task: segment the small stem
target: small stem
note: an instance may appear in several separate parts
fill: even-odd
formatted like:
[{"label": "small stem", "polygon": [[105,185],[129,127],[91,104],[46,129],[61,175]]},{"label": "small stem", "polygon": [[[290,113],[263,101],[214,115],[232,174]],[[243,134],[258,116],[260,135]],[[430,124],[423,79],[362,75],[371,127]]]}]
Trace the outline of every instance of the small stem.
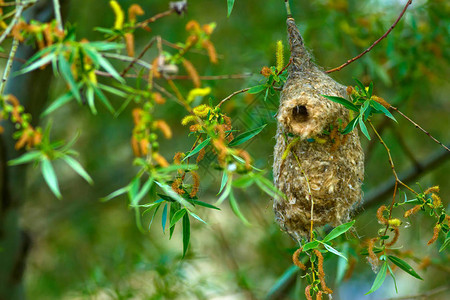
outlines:
[{"label": "small stem", "polygon": [[60,31],[63,31],[62,20],[60,8],[60,4],[58,0],[53,0],[53,2],[55,18],[57,22],[57,26]]},{"label": "small stem", "polygon": [[289,0],[285,0],[285,5],[288,19],[290,17],[292,17],[292,15],[290,7]]},{"label": "small stem", "polygon": [[220,103],[216,106],[219,107],[225,102],[232,98],[234,96],[238,94],[243,93],[251,89],[249,88],[244,88],[244,89],[237,91],[233,93],[219,102]]},{"label": "small stem", "polygon": [[159,13],[154,16],[136,24],[134,27],[136,28],[140,27],[144,27],[148,25],[150,23],[152,23],[161,18],[169,15],[175,12],[174,8],[160,13]]},{"label": "small stem", "polygon": [[11,21],[7,28],[5,30],[0,37],[0,44],[4,43],[3,42],[10,33],[22,14],[24,8],[24,4],[21,3],[20,0],[18,0],[16,1],[17,5],[16,10],[14,17]]},{"label": "small stem", "polygon": [[133,66],[133,65],[141,59],[148,50],[154,43],[156,39],[156,37],[153,37],[147,44],[138,56],[132,60],[128,66],[124,69],[120,75],[123,77],[124,77]]},{"label": "small stem", "polygon": [[424,132],[427,135],[434,141],[438,144],[440,145],[448,151],[450,152],[450,149],[438,140],[435,138],[428,132],[419,125],[412,120],[395,107],[391,106],[389,107],[398,113],[410,122],[417,128]]},{"label": "small stem", "polygon": [[388,36],[391,31],[392,31],[403,16],[407,9],[410,4],[411,6],[412,0],[408,0],[404,8],[397,19],[393,24],[387,31],[385,34],[378,39],[368,48],[363,52],[357,56],[349,60],[345,63],[338,67],[329,70],[324,73],[331,73],[337,71],[339,71],[351,63],[357,60],[370,51],[382,40]]},{"label": "small stem", "polygon": [[10,52],[8,60],[4,70],[3,76],[0,85],[0,95],[4,95],[3,94],[11,69],[14,59],[16,52],[18,48],[19,42],[18,40],[14,38],[13,41]]}]

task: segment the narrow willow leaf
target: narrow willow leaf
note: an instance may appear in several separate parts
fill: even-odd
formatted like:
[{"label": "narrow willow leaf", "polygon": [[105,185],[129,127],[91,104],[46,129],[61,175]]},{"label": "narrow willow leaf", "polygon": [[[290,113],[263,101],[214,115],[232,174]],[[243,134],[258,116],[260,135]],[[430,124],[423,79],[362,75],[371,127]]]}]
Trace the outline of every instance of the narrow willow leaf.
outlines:
[{"label": "narrow willow leaf", "polygon": [[89,47],[83,47],[83,49],[86,53],[96,64],[100,66],[114,78],[120,82],[123,83],[125,82],[123,78],[120,75],[109,62],[107,59],[106,59],[93,48]]},{"label": "narrow willow leaf", "polygon": [[338,103],[342,105],[348,109],[358,112],[359,111],[358,107],[346,99],[341,97],[332,96],[322,95],[324,97],[334,102]]},{"label": "narrow willow leaf", "polygon": [[369,99],[372,95],[373,93],[373,82],[371,81],[369,85],[368,94]]},{"label": "narrow willow leaf", "polygon": [[125,98],[129,96],[129,94],[122,91],[113,87],[106,85],[98,83],[97,85],[103,90],[110,93],[120,97],[123,98]]},{"label": "narrow willow leaf", "polygon": [[359,125],[363,134],[367,137],[368,140],[372,140],[371,139],[366,126],[363,121],[362,118],[359,118]]},{"label": "narrow willow leaf", "polygon": [[423,280],[410,265],[403,260],[397,257],[391,255],[387,255],[388,259],[400,268],[412,276],[418,279]]},{"label": "narrow willow leaf", "polygon": [[88,105],[91,110],[92,114],[96,115],[97,114],[97,110],[95,106],[94,89],[92,86],[90,86],[87,88],[86,95]]},{"label": "narrow willow leaf", "polygon": [[250,174],[243,175],[238,178],[239,179],[233,180],[233,183],[232,183],[234,187],[242,188],[246,188],[252,185],[255,181],[255,176],[253,176],[253,173],[248,173]]},{"label": "narrow willow leaf", "polygon": [[71,67],[69,63],[62,54],[59,54],[58,58],[58,62],[59,70],[62,76],[65,80],[69,86],[69,88],[73,96],[74,95],[80,102],[81,100],[81,96],[79,92],[79,90],[72,73]]},{"label": "narrow willow leaf", "polygon": [[[125,47],[123,45],[119,43],[106,42],[99,41],[95,42],[89,42],[88,45],[93,48],[94,48],[99,51],[102,51],[119,50]],[[115,32],[113,31],[112,31],[113,33]]]},{"label": "narrow willow leaf", "polygon": [[439,250],[439,252],[441,252],[445,250],[450,244],[450,238],[448,237],[447,237],[442,245]]},{"label": "narrow willow leaf", "polygon": [[53,53],[43,57],[39,60],[26,67],[19,71],[14,73],[16,75],[18,75],[26,73],[32,71],[41,67],[47,64],[53,60],[57,56]]},{"label": "narrow willow leaf", "polygon": [[165,229],[167,221],[168,205],[167,203],[166,203],[163,209],[163,210],[161,223],[162,227],[164,233]]},{"label": "narrow willow leaf", "polygon": [[192,156],[196,154],[205,147],[209,144],[210,140],[210,138],[208,138],[203,141],[203,142],[198,145],[190,152],[189,153],[182,161],[183,161]]},{"label": "narrow willow leaf", "polygon": [[41,171],[46,182],[50,189],[53,193],[58,199],[62,199],[62,196],[59,189],[58,182],[57,178],[52,165],[48,158],[44,157],[41,162]]},{"label": "narrow willow leaf", "polygon": [[93,181],[89,174],[85,171],[81,164],[73,158],[67,155],[66,155],[61,158],[68,164],[68,165],[91,185],[93,184]]},{"label": "narrow willow leaf", "polygon": [[323,242],[324,247],[330,252],[338,256],[339,256],[344,259],[347,260],[347,258],[340,252],[329,245],[324,243]]},{"label": "narrow willow leaf", "polygon": [[142,199],[147,195],[153,183],[153,177],[150,177],[142,187],[140,191],[137,194],[132,200],[131,202],[131,206],[137,206]]},{"label": "narrow willow leaf", "polygon": [[230,16],[233,9],[234,4],[235,0],[227,0],[227,17],[229,17]]},{"label": "narrow willow leaf", "polygon": [[388,265],[388,269],[393,279],[396,292],[398,295],[398,289],[395,275],[391,268],[389,264]]},{"label": "narrow willow leaf", "polygon": [[230,205],[232,210],[235,214],[245,225],[249,226],[250,224],[240,210],[237,202],[232,191],[231,191],[229,195],[230,201]]},{"label": "narrow willow leaf", "polygon": [[264,124],[263,126],[253,129],[241,134],[232,140],[229,144],[230,147],[236,146],[241,144],[249,140],[260,133],[266,126],[268,124]]},{"label": "narrow willow leaf", "polygon": [[68,91],[68,92],[64,94],[51,103],[51,104],[41,115],[42,118],[52,112],[61,107],[72,100],[73,96],[72,92],[70,91]]},{"label": "narrow willow leaf", "polygon": [[356,126],[358,121],[358,117],[356,117],[348,123],[346,127],[342,133],[343,134],[347,134],[351,132]]},{"label": "narrow willow leaf", "polygon": [[172,228],[185,214],[187,212],[186,209],[183,208],[183,209],[176,211],[170,221],[170,228]]},{"label": "narrow willow leaf", "polygon": [[228,198],[229,195],[231,191],[232,185],[232,177],[229,177],[229,178],[224,190],[221,195],[217,201],[215,205],[220,206],[218,205],[222,204],[225,199]]},{"label": "narrow willow leaf", "polygon": [[336,238],[346,232],[353,226],[356,221],[354,219],[353,221],[340,225],[333,229],[323,240],[323,242],[327,242],[332,240]]},{"label": "narrow willow leaf", "polygon": [[219,195],[222,191],[228,181],[228,173],[225,171],[224,170],[222,178],[221,183],[220,189],[217,195]]},{"label": "narrow willow leaf", "polygon": [[269,192],[266,192],[267,194],[272,196],[273,197],[278,196],[286,199],[286,195],[281,191],[274,186],[273,182],[264,177],[262,174],[261,174],[256,177],[256,183],[259,185],[258,183],[262,183],[261,184],[269,189]]},{"label": "narrow willow leaf", "polygon": [[196,200],[192,200],[192,202],[193,204],[209,208],[217,210],[219,210],[221,209],[217,207],[208,203],[206,203],[202,201]]},{"label": "narrow willow leaf", "polygon": [[119,189],[111,193],[105,197],[101,198],[101,201],[105,202],[110,200],[120,195],[127,193],[129,190],[130,186],[126,186],[124,187]]},{"label": "narrow willow leaf", "polygon": [[302,251],[306,251],[317,248],[319,245],[320,244],[319,241],[315,240],[316,241],[312,241],[305,244],[302,249],[304,250]]},{"label": "narrow willow leaf", "polygon": [[[336,284],[340,284],[342,281],[348,268],[349,264],[347,259],[338,258],[337,268],[336,275],[336,281],[335,279]],[[342,251],[343,255],[347,257],[349,252],[349,243],[345,242],[342,247]]]},{"label": "narrow willow leaf", "polygon": [[148,230],[150,230],[155,216],[156,216],[157,212],[159,209],[162,203],[160,203],[155,206],[155,210],[149,223]]},{"label": "narrow willow leaf", "polygon": [[199,221],[205,224],[206,225],[208,225],[208,223],[206,222],[197,215],[194,213],[190,211],[188,211],[189,214]]},{"label": "narrow willow leaf", "polygon": [[95,87],[94,86],[94,91],[96,95],[97,95],[100,100],[110,112],[110,113],[114,115],[115,114],[115,110],[111,104],[110,102],[99,88]]},{"label": "narrow willow leaf", "polygon": [[246,92],[250,94],[255,94],[259,93],[263,91],[267,88],[266,85],[260,85],[252,87]]},{"label": "narrow willow leaf", "polygon": [[277,298],[272,296],[277,295],[282,288],[289,285],[292,279],[299,271],[299,268],[295,265],[291,265],[276,281],[274,285],[272,286],[267,294],[266,300],[267,299],[272,299]]},{"label": "narrow willow leaf", "polygon": [[169,186],[167,184],[156,181],[155,182],[156,184],[161,187],[164,192],[171,198],[179,203],[183,206],[189,209],[193,209],[194,208],[192,205],[179,195]]},{"label": "narrow willow leaf", "polygon": [[356,82],[358,87],[360,88],[362,93],[367,96],[367,92],[364,85],[362,84],[363,83],[356,78],[354,76],[353,78]]},{"label": "narrow willow leaf", "polygon": [[370,100],[370,102],[371,106],[377,110],[377,111],[381,112],[391,119],[398,123],[394,116],[389,112],[389,110],[384,107],[384,106],[377,102],[373,100]]},{"label": "narrow willow leaf", "polygon": [[188,214],[185,214],[183,217],[183,259],[188,249],[190,238],[190,222]]},{"label": "narrow willow leaf", "polygon": [[12,166],[17,165],[28,163],[32,161],[34,161],[38,159],[42,156],[42,153],[38,151],[30,151],[15,159],[8,161],[8,165]]},{"label": "narrow willow leaf", "polygon": [[383,283],[386,277],[388,263],[385,260],[379,271],[376,277],[370,290],[365,295],[371,294],[372,293],[376,291]]}]

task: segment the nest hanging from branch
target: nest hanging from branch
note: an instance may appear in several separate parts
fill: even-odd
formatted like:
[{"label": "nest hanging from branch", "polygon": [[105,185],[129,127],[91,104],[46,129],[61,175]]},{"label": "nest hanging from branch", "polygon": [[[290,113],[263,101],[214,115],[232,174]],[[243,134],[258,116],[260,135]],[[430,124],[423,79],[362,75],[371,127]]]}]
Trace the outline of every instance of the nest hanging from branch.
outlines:
[{"label": "nest hanging from branch", "polygon": [[275,186],[287,196],[286,198],[278,197],[274,199],[274,208],[276,220],[283,230],[287,231],[293,238],[299,240],[310,232],[312,200],[313,202],[313,223],[315,227],[330,224],[336,226],[348,220],[351,209],[362,198],[361,187],[364,175],[364,156],[356,129],[344,136],[338,131],[343,129],[349,121],[349,111],[341,105],[327,99],[321,95],[346,97],[346,87],[336,82],[312,62],[311,55],[307,50],[293,18],[288,18],[287,25],[291,54],[291,64],[289,68],[289,75],[281,94],[280,105],[277,117],[278,124],[273,169]]}]

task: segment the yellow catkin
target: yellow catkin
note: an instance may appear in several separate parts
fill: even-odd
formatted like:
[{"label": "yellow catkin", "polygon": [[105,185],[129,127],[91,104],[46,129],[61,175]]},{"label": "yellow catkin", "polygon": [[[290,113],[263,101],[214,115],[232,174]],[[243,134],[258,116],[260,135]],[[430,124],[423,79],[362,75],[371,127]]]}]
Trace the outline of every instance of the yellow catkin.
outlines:
[{"label": "yellow catkin", "polygon": [[389,225],[395,227],[397,227],[401,225],[402,223],[399,219],[395,218],[394,219],[390,219],[388,222]]},{"label": "yellow catkin", "polygon": [[197,117],[193,115],[189,115],[185,117],[184,117],[181,122],[182,125],[186,125],[192,122],[196,122],[197,121]]},{"label": "yellow catkin", "polygon": [[131,33],[126,33],[124,35],[126,46],[127,55],[130,57],[134,57],[135,55],[134,37],[135,36]]},{"label": "yellow catkin", "polygon": [[316,249],[314,249],[314,252],[318,259],[318,269],[320,281],[323,292],[324,292],[327,294],[332,294],[333,292],[331,289],[326,286],[325,279],[325,275],[323,267],[323,263],[324,259],[321,253],[321,252]]},{"label": "yellow catkin", "polygon": [[431,187],[426,190],[425,190],[424,194],[426,195],[430,193],[439,193],[440,188],[438,187],[440,186],[434,186],[432,187]]},{"label": "yellow catkin", "polygon": [[379,263],[379,260],[377,256],[374,252],[373,249],[375,245],[375,242],[379,239],[377,238],[373,238],[369,240],[368,245],[368,251],[369,255],[368,260],[372,267],[372,269],[376,269]]},{"label": "yellow catkin", "polygon": [[193,186],[191,191],[189,195],[192,198],[194,198],[198,192],[199,191],[200,179],[200,178],[197,172],[193,171],[191,171],[191,173],[193,180]]},{"label": "yellow catkin", "polygon": [[124,13],[118,2],[115,0],[111,0],[110,3],[111,8],[113,9],[115,16],[114,30],[115,29],[120,30],[123,28],[124,18]]},{"label": "yellow catkin", "polygon": [[217,57],[217,53],[213,44],[208,40],[204,40],[202,43],[202,47],[207,50],[209,58],[211,63],[216,64],[218,63]]},{"label": "yellow catkin", "polygon": [[436,208],[440,207],[442,204],[442,202],[440,198],[437,194],[433,193],[432,192],[431,196],[433,200],[433,206]]},{"label": "yellow catkin", "polygon": [[144,10],[137,4],[133,4],[129,7],[128,12],[128,20],[133,24],[135,24],[136,20],[136,16],[141,16],[145,14]]},{"label": "yellow catkin", "polygon": [[164,104],[166,101],[164,97],[162,97],[162,95],[160,93],[156,92],[154,94],[153,92],[153,97],[155,102],[158,104]]},{"label": "yellow catkin", "polygon": [[195,88],[190,91],[187,98],[187,102],[190,103],[195,100],[196,97],[202,97],[207,95],[211,93],[211,88],[209,87],[205,87],[207,88]]},{"label": "yellow catkin", "polygon": [[276,50],[276,63],[277,71],[279,72],[283,69],[284,65],[284,52],[283,54],[284,49],[283,44],[281,40],[280,39],[277,43]]},{"label": "yellow catkin", "polygon": [[200,30],[200,26],[198,22],[194,20],[189,21],[186,25],[186,27],[185,27],[187,31],[198,31]]},{"label": "yellow catkin", "polygon": [[204,104],[203,104],[194,108],[193,111],[195,115],[202,118],[207,116],[211,109],[210,107]]},{"label": "yellow catkin", "polygon": [[432,238],[428,241],[427,245],[431,245],[432,244],[438,239],[439,233],[441,229],[441,225],[440,224],[436,224],[436,225],[433,230],[433,234]]},{"label": "yellow catkin", "polygon": [[299,257],[300,253],[301,253],[303,248],[302,247],[298,249],[294,252],[294,253],[292,257],[293,263],[298,267],[303,270],[306,270],[306,266],[301,262],[300,263]]},{"label": "yellow catkin", "polygon": [[168,167],[169,165],[169,164],[164,157],[159,154],[160,153],[154,152],[153,155],[153,159],[162,167]]},{"label": "yellow catkin", "polygon": [[185,193],[185,192],[181,187],[180,189],[180,185],[182,185],[182,180],[181,178],[177,178],[177,179],[173,181],[172,186],[171,186],[172,188],[177,194],[181,195]]},{"label": "yellow catkin", "polygon": [[183,59],[182,63],[188,74],[191,78],[193,82],[195,87],[199,88],[201,85],[200,77],[199,76],[197,71],[191,62],[185,59]]},{"label": "yellow catkin", "polygon": [[136,138],[134,137],[136,136],[132,136],[131,140],[131,144],[134,155],[137,157],[141,156],[140,153],[139,143],[138,142]]},{"label": "yellow catkin", "polygon": [[388,220],[384,218],[383,213],[387,208],[385,205],[382,205],[377,211],[377,218],[380,224],[387,224],[388,222]]},{"label": "yellow catkin", "polygon": [[372,95],[372,99],[374,100],[385,107],[385,108],[389,109],[391,106],[387,101],[380,97],[374,95],[373,97]]},{"label": "yellow catkin", "polygon": [[408,210],[404,213],[404,217],[406,218],[416,213],[421,209],[421,205],[417,205],[412,208]]},{"label": "yellow catkin", "polygon": [[163,120],[158,120],[154,122],[154,126],[160,130],[163,134],[166,137],[164,138],[170,139],[172,136],[172,132],[168,124]]},{"label": "yellow catkin", "polygon": [[397,242],[399,235],[400,232],[398,227],[395,227],[393,228],[394,232],[394,236],[390,242],[386,243],[386,246],[391,246],[395,244]]},{"label": "yellow catkin", "polygon": [[181,164],[181,159],[183,159],[185,155],[185,154],[181,152],[177,152],[174,156],[173,160],[174,164],[179,165]]}]

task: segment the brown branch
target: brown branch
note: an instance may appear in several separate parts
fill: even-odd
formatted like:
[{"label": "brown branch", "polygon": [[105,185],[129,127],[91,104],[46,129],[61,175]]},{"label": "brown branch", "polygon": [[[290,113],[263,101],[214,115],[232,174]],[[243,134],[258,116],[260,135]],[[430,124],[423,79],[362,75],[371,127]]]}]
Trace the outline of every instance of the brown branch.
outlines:
[{"label": "brown branch", "polygon": [[143,21],[136,24],[135,27],[136,28],[141,27],[141,28],[145,27],[150,23],[152,23],[159,19],[170,15],[176,11],[174,9],[170,9],[168,10],[157,14]]},{"label": "brown branch", "polygon": [[156,37],[153,37],[146,45],[139,55],[135,58],[133,60],[122,72],[120,75],[123,77],[124,77],[137,61],[141,59],[148,50],[154,43],[156,39]]},{"label": "brown branch", "polygon": [[368,48],[363,52],[357,56],[349,60],[345,63],[338,67],[329,70],[324,73],[331,73],[337,71],[339,71],[351,63],[357,60],[370,51],[382,40],[388,36],[391,31],[392,31],[403,16],[405,13],[408,7],[412,4],[412,0],[408,0],[408,1],[400,14],[397,19],[389,29],[388,29],[386,33],[377,40]]},{"label": "brown branch", "polygon": [[220,103],[216,106],[219,107],[225,102],[232,98],[234,96],[238,94],[243,93],[251,89],[249,88],[244,88],[244,89],[237,91],[233,93],[219,102]]},{"label": "brown branch", "polygon": [[395,107],[391,106],[389,107],[398,113],[403,117],[406,119],[415,126],[415,127],[419,129],[427,135],[434,141],[438,144],[440,145],[448,151],[450,152],[450,149],[438,140],[432,136],[429,132],[424,129],[419,125],[412,120]]}]

